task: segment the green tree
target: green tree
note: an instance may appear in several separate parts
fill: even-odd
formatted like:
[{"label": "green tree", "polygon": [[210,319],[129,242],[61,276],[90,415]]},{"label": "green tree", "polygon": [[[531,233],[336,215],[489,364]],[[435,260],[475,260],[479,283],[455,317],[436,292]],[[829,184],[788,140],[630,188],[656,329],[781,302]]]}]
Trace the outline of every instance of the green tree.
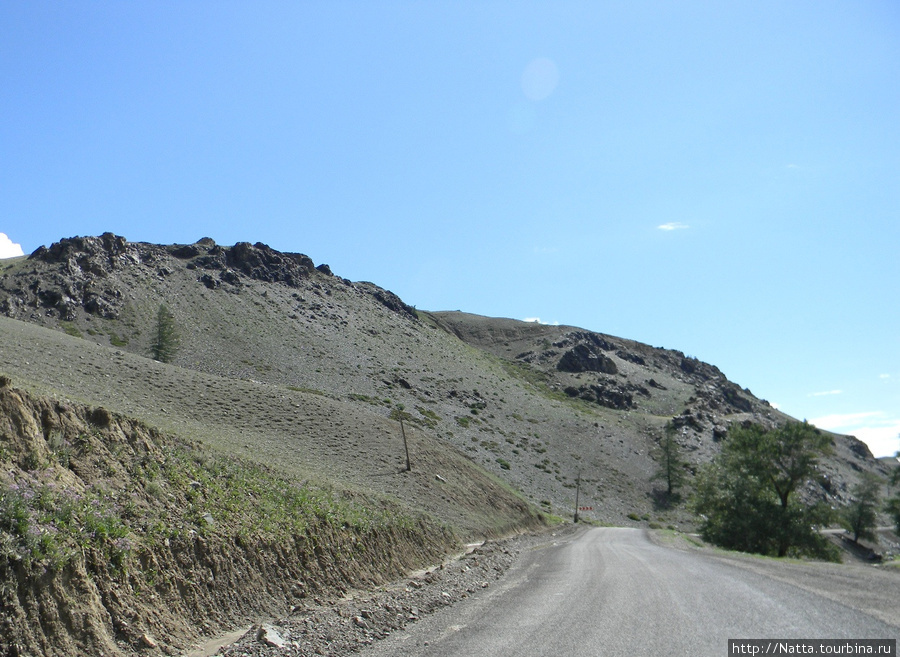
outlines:
[{"label": "green tree", "polygon": [[876,538],[874,531],[877,526],[877,511],[880,499],[880,488],[883,482],[880,478],[871,473],[863,473],[859,482],[853,487],[851,504],[844,508],[841,517],[842,524],[853,533],[853,539],[857,544],[860,538],[872,540]]},{"label": "green tree", "polygon": [[684,485],[686,478],[686,463],[682,454],[682,449],[677,440],[677,429],[671,421],[666,424],[663,436],[659,442],[651,451],[651,455],[657,462],[657,469],[650,481],[660,480],[666,483],[666,496],[668,501],[678,501],[678,490]]},{"label": "green tree", "polygon": [[174,316],[164,304],[160,304],[158,311],[154,334],[154,338],[151,344],[151,357],[158,361],[168,363],[172,361],[180,345],[180,336],[176,325]]},{"label": "green tree", "polygon": [[806,505],[798,501],[794,494],[816,471],[817,459],[831,452],[831,439],[806,422],[792,422],[770,431],[758,425],[735,426],[729,431],[719,455],[703,468],[696,481],[692,507],[701,518],[700,529],[705,539],[726,548],[785,557],[789,552],[834,558],[834,551],[813,527],[830,522],[832,510],[824,504]]},{"label": "green tree", "polygon": [[[900,533],[900,490],[886,501],[885,510],[890,516],[894,520],[896,533]],[[889,482],[892,487],[900,486],[900,466],[896,465],[890,475]],[[900,450],[895,455],[896,459],[900,459]]]}]

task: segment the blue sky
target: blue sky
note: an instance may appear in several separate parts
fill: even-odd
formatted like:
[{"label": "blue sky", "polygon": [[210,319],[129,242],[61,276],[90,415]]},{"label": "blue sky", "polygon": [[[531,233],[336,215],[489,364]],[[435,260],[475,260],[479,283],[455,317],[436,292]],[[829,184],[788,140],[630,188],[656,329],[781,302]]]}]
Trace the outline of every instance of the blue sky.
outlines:
[{"label": "blue sky", "polygon": [[134,241],[184,244],[208,235],[223,244],[262,241],[279,250],[303,252],[348,279],[374,281],[422,309],[448,309],[569,324],[683,351],[720,367],[727,376],[795,417],[866,439],[877,456],[900,450],[900,3],[885,1],[571,2],[48,2],[9,0],[0,4],[0,221],[0,253],[28,252],[64,237],[114,232]]}]

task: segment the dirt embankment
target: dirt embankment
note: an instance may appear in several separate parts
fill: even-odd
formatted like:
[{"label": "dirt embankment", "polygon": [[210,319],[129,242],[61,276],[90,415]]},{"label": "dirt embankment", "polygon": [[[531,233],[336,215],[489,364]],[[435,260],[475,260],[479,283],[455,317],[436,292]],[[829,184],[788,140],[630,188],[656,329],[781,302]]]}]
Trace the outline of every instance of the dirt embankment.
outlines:
[{"label": "dirt embankment", "polygon": [[377,585],[435,561],[459,543],[452,532],[425,517],[412,517],[388,502],[295,484],[260,466],[216,454],[105,410],[34,396],[11,387],[8,378],[0,377],[0,636],[0,656],[175,654],[201,639],[268,617],[282,615],[302,599]]}]

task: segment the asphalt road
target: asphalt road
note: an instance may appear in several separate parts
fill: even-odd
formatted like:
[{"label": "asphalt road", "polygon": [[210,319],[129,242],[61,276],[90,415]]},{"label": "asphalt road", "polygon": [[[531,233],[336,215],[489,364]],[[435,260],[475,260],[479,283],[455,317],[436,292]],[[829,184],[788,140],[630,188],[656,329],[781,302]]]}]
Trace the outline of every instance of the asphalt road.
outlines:
[{"label": "asphalt road", "polygon": [[727,640],[755,638],[858,639],[890,639],[900,637],[900,627],[886,623],[866,613],[785,582],[702,553],[660,547],[650,542],[642,530],[623,528],[596,528],[536,549],[525,555],[500,583],[462,603],[432,615],[360,653],[366,657],[403,656],[455,657],[602,656],[607,657],[651,655],[727,655]]}]

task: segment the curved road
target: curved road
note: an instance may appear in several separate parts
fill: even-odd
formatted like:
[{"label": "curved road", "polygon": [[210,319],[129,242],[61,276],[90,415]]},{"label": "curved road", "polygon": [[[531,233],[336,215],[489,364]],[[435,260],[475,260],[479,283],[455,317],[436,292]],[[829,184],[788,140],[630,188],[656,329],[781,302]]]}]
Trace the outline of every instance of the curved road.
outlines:
[{"label": "curved road", "polygon": [[368,657],[393,655],[441,657],[518,657],[560,655],[570,656],[703,655],[725,657],[728,638],[889,639],[900,637],[900,628],[852,608],[797,587],[701,553],[661,547],[650,542],[642,530],[625,528],[596,528],[528,552],[497,586],[460,604],[434,614],[360,653]]}]

